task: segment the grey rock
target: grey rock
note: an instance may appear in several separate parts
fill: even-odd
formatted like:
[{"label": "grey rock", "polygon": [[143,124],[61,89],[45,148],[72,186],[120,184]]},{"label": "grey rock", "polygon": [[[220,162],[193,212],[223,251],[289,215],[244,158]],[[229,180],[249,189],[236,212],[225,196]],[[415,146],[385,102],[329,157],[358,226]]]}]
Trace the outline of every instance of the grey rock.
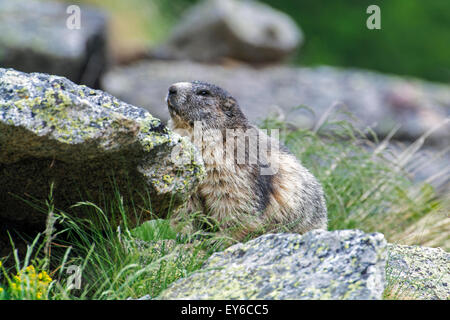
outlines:
[{"label": "grey rock", "polygon": [[28,74],[11,69],[0,69],[0,204],[0,222],[9,221],[29,223],[40,223],[46,216],[37,214],[31,207],[14,196],[43,200],[48,197],[50,183],[55,183],[54,195],[56,208],[64,209],[80,200],[90,200],[100,204],[118,188],[125,200],[124,204],[139,208],[143,200],[143,194],[151,197],[151,207],[156,214],[166,214],[170,205],[176,206],[185,200],[203,177],[204,169],[201,158],[191,143],[186,139],[170,131],[156,118],[143,109],[127,104],[104,92],[77,85],[62,77],[37,73]]},{"label": "grey rock", "polygon": [[80,29],[68,29],[65,21],[71,16],[66,11],[69,5],[57,2],[26,0],[1,0],[0,5],[0,67],[11,68],[26,72],[43,72],[67,77],[73,81],[90,86],[98,87],[98,79],[107,66],[106,40],[107,18],[103,12],[91,7],[81,6],[81,22]]},{"label": "grey rock", "polygon": [[388,247],[388,262],[386,270],[386,275],[388,283],[387,289],[388,297],[396,299],[419,299],[432,300],[439,299],[446,300],[450,299],[450,254],[439,248],[430,248],[426,247],[398,245],[390,244]]},{"label": "grey rock", "polygon": [[[450,138],[449,123],[442,125],[444,120],[450,116],[450,86],[361,70],[326,67],[305,68],[277,66],[261,68],[253,68],[245,65],[229,66],[208,65],[183,61],[175,62],[153,61],[117,68],[106,74],[102,81],[103,87],[109,92],[130,103],[143,106],[165,122],[169,116],[164,98],[171,83],[182,81],[201,80],[216,84],[228,90],[239,102],[242,109],[252,122],[257,124],[270,115],[283,119],[295,127],[310,127],[326,114],[339,110],[349,111],[358,119],[361,126],[371,126],[382,137],[387,136],[398,124],[400,126],[393,139],[416,140],[425,133],[441,125],[440,129],[436,130],[427,138],[426,142],[448,147],[447,142]],[[315,118],[304,109],[293,109],[303,105],[310,107],[315,114]]]},{"label": "grey rock", "polygon": [[381,233],[366,234],[359,230],[348,230],[332,231],[314,230],[302,236],[297,234],[267,234],[246,243],[234,245],[222,252],[213,254],[201,269],[186,278],[178,280],[161,293],[158,299],[381,299],[384,288],[386,256],[385,251],[386,241]]},{"label": "grey rock", "polygon": [[214,61],[225,57],[257,63],[280,61],[287,57],[301,44],[303,37],[301,30],[289,16],[266,5],[255,1],[217,0],[205,0],[195,5],[186,12],[174,29],[172,34],[167,43],[157,50],[158,54],[164,54],[177,59],[188,59],[198,61]]}]

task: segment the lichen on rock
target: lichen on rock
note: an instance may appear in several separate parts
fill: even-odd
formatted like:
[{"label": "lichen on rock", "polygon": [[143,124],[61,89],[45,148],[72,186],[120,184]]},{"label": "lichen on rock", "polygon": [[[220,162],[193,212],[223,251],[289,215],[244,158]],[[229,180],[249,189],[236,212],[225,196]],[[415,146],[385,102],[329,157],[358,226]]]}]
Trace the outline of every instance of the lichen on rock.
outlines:
[{"label": "lichen on rock", "polygon": [[404,245],[390,244],[388,247],[388,262],[386,270],[386,274],[388,282],[387,294],[387,298],[402,299],[411,299],[432,300],[439,299],[446,300],[450,299],[450,254],[439,248],[433,248],[418,246],[408,246]]},{"label": "lichen on rock", "polygon": [[[0,219],[32,223],[42,219],[11,194],[21,196],[26,195],[38,199],[47,199],[50,184],[54,182],[56,204],[63,209],[83,199],[81,195],[89,195],[90,200],[99,200],[113,192],[115,187],[129,196],[136,207],[140,205],[139,195],[149,193],[153,212],[163,214],[169,206],[175,206],[185,200],[196,187],[204,173],[202,159],[192,144],[171,131],[144,109],[127,104],[104,92],[75,84],[62,77],[37,73],[28,74],[11,69],[0,69],[0,172],[0,201],[3,205],[0,209]],[[111,187],[111,180],[116,185]]]},{"label": "lichen on rock", "polygon": [[346,230],[332,231],[314,230],[303,235],[295,234],[267,234],[244,244],[240,243],[229,248],[222,252],[213,254],[201,269],[190,276],[174,283],[159,296],[160,299],[355,299],[381,299],[384,288],[386,254],[385,250],[386,242],[382,234],[377,233],[367,234],[359,230]]}]

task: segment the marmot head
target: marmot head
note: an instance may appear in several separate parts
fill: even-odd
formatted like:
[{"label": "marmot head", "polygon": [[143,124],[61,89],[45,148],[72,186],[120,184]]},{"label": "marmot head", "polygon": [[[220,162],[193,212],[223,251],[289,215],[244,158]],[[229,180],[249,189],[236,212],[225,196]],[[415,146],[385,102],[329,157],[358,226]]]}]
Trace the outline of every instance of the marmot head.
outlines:
[{"label": "marmot head", "polygon": [[170,86],[166,100],[171,118],[175,125],[181,127],[193,127],[195,121],[201,121],[203,125],[215,129],[238,128],[246,127],[248,123],[237,102],[229,93],[217,86],[203,82],[197,81],[192,82],[182,82],[176,83]]}]

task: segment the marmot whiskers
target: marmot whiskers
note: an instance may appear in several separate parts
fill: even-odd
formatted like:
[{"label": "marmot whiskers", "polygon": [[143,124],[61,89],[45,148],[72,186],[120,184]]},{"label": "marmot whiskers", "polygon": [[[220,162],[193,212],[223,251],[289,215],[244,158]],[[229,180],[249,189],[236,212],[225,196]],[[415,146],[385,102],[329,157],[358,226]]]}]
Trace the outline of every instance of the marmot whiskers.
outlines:
[{"label": "marmot whiskers", "polygon": [[[207,176],[199,186],[197,191],[183,208],[184,212],[201,212],[219,222],[219,227],[238,240],[242,240],[250,232],[273,231],[286,231],[304,233],[311,229],[327,229],[327,211],[322,188],[313,175],[283,146],[278,146],[279,142],[249,123],[235,99],[223,89],[207,83],[195,81],[175,83],[170,87],[167,97],[168,108],[171,116],[168,125],[173,131],[190,138],[200,151],[204,160]],[[201,137],[195,136],[200,132]]]}]

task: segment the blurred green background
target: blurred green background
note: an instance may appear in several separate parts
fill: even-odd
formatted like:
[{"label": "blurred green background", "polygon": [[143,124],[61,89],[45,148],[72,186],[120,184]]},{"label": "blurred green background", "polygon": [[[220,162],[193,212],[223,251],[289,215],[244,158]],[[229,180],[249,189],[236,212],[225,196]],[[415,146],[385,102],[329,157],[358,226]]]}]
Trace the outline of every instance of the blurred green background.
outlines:
[{"label": "blurred green background", "polygon": [[[347,67],[367,68],[383,72],[414,76],[435,81],[450,82],[450,0],[386,0],[382,1],[370,0],[260,0],[285,12],[295,19],[304,31],[305,39],[303,46],[292,60],[294,64],[309,65],[317,65],[322,64]],[[112,45],[116,55],[121,55],[146,46],[156,44],[164,39],[183,11],[198,0],[83,0],[69,2],[94,4],[107,10],[111,13]],[[370,30],[366,28],[367,6],[375,4],[381,8],[381,30]]]}]

